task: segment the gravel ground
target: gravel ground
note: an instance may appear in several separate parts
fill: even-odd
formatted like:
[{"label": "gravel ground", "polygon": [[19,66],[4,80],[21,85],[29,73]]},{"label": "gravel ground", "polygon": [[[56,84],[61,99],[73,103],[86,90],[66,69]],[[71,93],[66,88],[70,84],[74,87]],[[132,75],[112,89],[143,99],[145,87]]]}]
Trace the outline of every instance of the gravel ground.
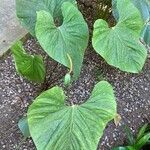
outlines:
[{"label": "gravel ground", "polygon": [[[114,87],[115,92],[117,99],[118,108],[118,112],[121,116],[122,120],[117,128],[114,124],[113,121],[109,123],[99,144],[98,150],[111,150],[112,147],[123,144],[127,140],[123,131],[123,124],[127,124],[132,130],[135,135],[138,130],[144,123],[149,122],[150,124],[150,58],[148,58],[143,71],[139,74],[130,74],[124,73],[106,64],[103,59],[94,52],[90,42],[88,48],[86,52],[81,74],[78,80],[71,85],[66,91],[69,101],[73,103],[81,103],[85,101],[89,97],[92,90],[95,84],[100,80],[104,79],[110,82]],[[45,87],[45,86],[50,87],[54,86],[55,84],[63,86],[61,78],[66,72],[66,69],[49,58],[45,54],[41,49],[37,42],[33,38],[29,38],[25,43],[25,47],[28,52],[33,53],[41,53],[47,65],[47,80],[48,85],[36,84],[28,81],[19,76],[16,72],[12,58],[11,52],[10,52],[0,59],[0,114],[0,149],[3,150],[34,150],[35,148],[33,143],[31,139],[24,141],[22,136],[17,126],[18,121],[26,112],[29,105],[36,96],[38,96]],[[93,17],[91,14],[93,8],[91,3],[86,2],[85,4],[84,0],[80,0],[80,7],[85,17],[92,32]],[[53,71],[53,74],[49,73]]]}]

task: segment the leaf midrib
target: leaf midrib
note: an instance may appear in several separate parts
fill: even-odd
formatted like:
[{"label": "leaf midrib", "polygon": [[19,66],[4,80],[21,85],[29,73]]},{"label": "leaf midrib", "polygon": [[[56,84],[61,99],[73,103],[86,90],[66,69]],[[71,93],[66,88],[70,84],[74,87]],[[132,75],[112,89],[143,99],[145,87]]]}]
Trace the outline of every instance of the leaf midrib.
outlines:
[{"label": "leaf midrib", "polygon": [[71,107],[71,115],[70,128],[70,132],[69,130],[70,134],[69,133],[70,137],[69,140],[70,138],[70,142],[68,143],[72,143],[72,138],[73,134],[72,136],[73,131],[72,133],[74,126],[74,122],[73,124],[74,120],[73,122],[74,118],[74,115],[76,106],[74,105],[69,107]]}]

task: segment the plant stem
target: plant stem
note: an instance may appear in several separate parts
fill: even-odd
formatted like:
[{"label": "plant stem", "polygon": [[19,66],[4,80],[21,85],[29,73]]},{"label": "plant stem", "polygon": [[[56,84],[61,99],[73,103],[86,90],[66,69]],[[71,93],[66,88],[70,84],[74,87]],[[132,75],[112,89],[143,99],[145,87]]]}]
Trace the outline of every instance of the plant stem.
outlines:
[{"label": "plant stem", "polygon": [[72,60],[69,54],[67,52],[67,56],[69,60],[70,64],[70,69],[69,74],[71,74],[73,70],[73,65]]}]

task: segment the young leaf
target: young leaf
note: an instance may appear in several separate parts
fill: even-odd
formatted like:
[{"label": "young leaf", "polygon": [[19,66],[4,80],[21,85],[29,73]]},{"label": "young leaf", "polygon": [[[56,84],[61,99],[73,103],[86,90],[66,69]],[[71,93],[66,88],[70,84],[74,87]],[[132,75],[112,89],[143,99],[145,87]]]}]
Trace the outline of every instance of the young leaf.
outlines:
[{"label": "young leaf", "polygon": [[68,86],[71,82],[71,76],[68,72],[65,76],[64,81],[64,85]]},{"label": "young leaf", "polygon": [[18,123],[18,126],[22,133],[25,138],[31,137],[30,136],[29,128],[28,124],[27,117],[24,117],[20,119]]},{"label": "young leaf", "polygon": [[107,123],[115,117],[116,113],[116,104],[113,89],[111,85],[107,81],[102,81],[96,85],[89,100],[83,104],[79,105],[67,106],[65,104],[65,96],[63,91],[60,87],[55,87],[43,93],[38,97],[36,99],[30,107],[28,111],[28,119],[30,132],[36,146],[38,150],[47,150],[51,149],[56,150],[80,150],[78,149],[87,150],[96,150],[99,139],[102,135]]},{"label": "young leaf", "polygon": [[76,79],[79,75],[83,59],[85,49],[86,49],[88,42],[89,33],[88,32],[88,28],[86,23],[84,20],[82,15],[78,9],[72,4],[68,2],[64,2],[62,5],[62,13],[64,18],[63,19],[63,24],[57,28],[54,22],[54,20],[50,13],[45,11],[41,11],[37,12],[36,34],[38,40],[43,48],[49,55],[51,57],[58,62],[64,65],[69,68],[70,68],[70,62],[68,58],[68,54],[69,55],[72,61],[73,65],[73,70],[74,76],[72,76]]},{"label": "young leaf", "polygon": [[54,20],[56,20],[60,22],[61,23],[62,21],[61,6],[64,2],[71,2],[75,5],[76,0],[16,0],[16,9],[17,15],[20,20],[20,21],[24,27],[26,27],[32,35],[35,35],[35,31],[36,15],[37,17],[36,12],[42,10],[48,11],[54,18]]},{"label": "young leaf", "polygon": [[28,79],[36,82],[43,82],[45,78],[45,75],[46,73],[44,64],[43,59],[40,55],[28,55],[23,48],[22,43],[23,42],[19,41],[14,45],[13,45],[11,49],[15,60],[15,64],[17,72]]},{"label": "young leaf", "polygon": [[143,26],[143,21],[139,12],[137,8],[132,4],[130,0],[118,0],[117,3],[117,7],[119,14],[119,20],[116,26],[109,28],[108,24],[104,20],[100,19],[95,22],[94,27],[94,32],[92,41],[95,49],[107,62],[109,64],[118,68],[123,71],[134,73],[137,73],[142,70],[144,64],[147,56],[147,51],[143,45],[139,42],[139,37],[141,30]]}]

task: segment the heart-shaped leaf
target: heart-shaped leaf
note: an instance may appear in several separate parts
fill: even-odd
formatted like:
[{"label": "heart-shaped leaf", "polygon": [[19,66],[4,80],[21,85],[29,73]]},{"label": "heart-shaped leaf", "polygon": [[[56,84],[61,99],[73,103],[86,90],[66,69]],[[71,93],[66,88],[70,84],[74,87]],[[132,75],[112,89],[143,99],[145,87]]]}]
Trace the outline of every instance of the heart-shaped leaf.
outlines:
[{"label": "heart-shaped leaf", "polygon": [[141,30],[143,26],[143,21],[139,12],[137,8],[132,4],[130,0],[118,0],[117,3],[117,9],[119,13],[119,20],[116,26],[109,28],[107,22],[101,19],[97,20],[94,25],[94,29],[93,40],[92,40],[94,48],[107,62],[109,64],[118,68],[123,71],[134,73],[137,73],[142,70],[144,64],[147,56],[147,51],[143,45],[139,42],[139,37]]},{"label": "heart-shaped leaf", "polygon": [[[150,23],[148,22],[150,19],[150,1],[148,0],[131,0],[132,3],[137,7],[140,12],[143,19],[145,23],[145,26],[142,32],[141,37],[148,46],[150,46],[150,25],[149,25]],[[117,7],[117,0],[112,0],[112,2],[113,14],[116,20],[120,19],[119,18],[119,14],[116,5]]]},{"label": "heart-shaped leaf", "polygon": [[96,85],[89,100],[83,104],[79,105],[67,106],[65,104],[65,96],[63,91],[60,87],[55,87],[43,93],[38,97],[36,99],[30,107],[28,111],[28,120],[30,132],[33,139],[38,150],[51,150],[49,149],[58,150],[80,150],[78,149],[87,150],[96,150],[99,139],[102,135],[107,123],[115,117],[116,113],[116,104],[113,89],[111,85],[107,81],[102,81]]},{"label": "heart-shaped leaf", "polygon": [[17,42],[13,45],[11,49],[15,60],[15,64],[17,72],[28,79],[29,80],[31,80],[37,82],[43,82],[45,78],[46,72],[45,67],[42,56],[40,55],[30,55],[26,53],[22,45],[23,43],[20,41]]},{"label": "heart-shaped leaf", "polygon": [[54,18],[55,21],[55,19],[61,23],[62,21],[61,6],[65,1],[72,2],[75,6],[76,1],[74,0],[16,0],[16,7],[17,15],[21,22],[23,26],[27,28],[32,35],[35,35],[35,30],[36,16],[37,16],[36,12],[42,10],[48,11]]},{"label": "heart-shaped leaf", "polygon": [[54,22],[54,20],[50,13],[49,13],[45,11],[41,11],[37,12],[36,34],[38,40],[43,48],[49,55],[51,57],[58,62],[64,65],[69,68],[71,67],[70,62],[68,56],[72,59],[74,77],[77,78],[80,72],[81,67],[83,59],[85,49],[86,49],[88,42],[89,33],[88,32],[88,28],[86,23],[84,20],[82,15],[78,9],[72,4],[68,2],[64,2],[62,5],[63,23],[61,26],[57,27]]}]

